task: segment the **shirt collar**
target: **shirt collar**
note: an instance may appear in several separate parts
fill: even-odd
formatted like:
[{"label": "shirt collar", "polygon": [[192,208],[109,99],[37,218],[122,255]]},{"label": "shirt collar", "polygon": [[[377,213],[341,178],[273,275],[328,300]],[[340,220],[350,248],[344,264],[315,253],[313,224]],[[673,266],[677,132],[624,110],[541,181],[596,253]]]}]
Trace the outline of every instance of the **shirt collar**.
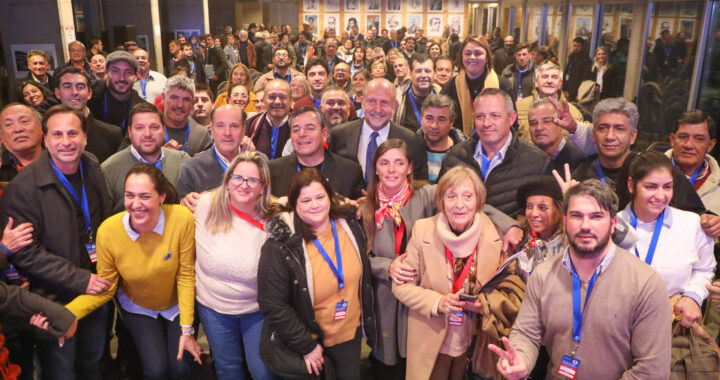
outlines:
[{"label": "shirt collar", "polygon": [[[137,233],[130,225],[130,218],[129,213],[126,212],[122,218],[123,224],[126,232],[132,241],[135,242],[139,238],[141,234]],[[152,231],[159,235],[162,235],[164,231],[164,225],[165,221],[163,208],[161,206],[160,210],[158,222]]]},{"label": "shirt collar", "polygon": [[[488,157],[488,159],[492,159],[496,155],[501,162],[506,155],[508,149],[512,140],[512,133],[509,133],[506,141],[499,151],[492,157]],[[477,144],[475,151],[475,157],[480,157],[480,154],[485,154],[482,147],[482,143],[479,138]]]},{"label": "shirt collar", "polygon": [[284,119],[282,121],[278,126],[273,125],[266,113],[265,118],[265,119],[270,126],[274,128],[278,128],[285,124],[288,121],[289,115],[286,115]]},{"label": "shirt collar", "polygon": [[49,82],[49,77],[47,73],[46,74],[45,78],[46,78],[45,82],[40,81],[35,75],[31,73],[33,80],[44,85],[45,84]]},{"label": "shirt collar", "polygon": [[[663,212],[663,225],[669,228],[672,226],[672,217],[671,206],[666,206]],[[621,216],[631,227],[631,217],[632,207],[633,202],[629,202],[624,209]],[[639,219],[638,220],[638,224],[649,225],[654,225],[655,221],[650,223],[646,223]]]},{"label": "shirt collar", "polygon": [[[614,256],[616,249],[615,243],[609,242],[610,246],[607,253],[603,259],[597,267],[593,273],[601,274],[607,267],[611,261]],[[569,252],[569,247],[565,249],[562,259],[562,265],[566,270],[572,274],[571,262]]]},{"label": "shirt collar", "polygon": [[[369,139],[372,132],[376,131],[370,127],[367,123],[365,119],[363,119],[363,123],[361,133],[361,139]],[[388,138],[390,126],[390,121],[388,121],[385,127],[377,131],[379,136],[382,139],[379,141],[384,141]]]},{"label": "shirt collar", "polygon": [[[223,155],[218,151],[215,145],[214,143],[212,148],[214,151],[216,156],[222,163],[228,167],[230,166],[230,161]],[[238,147],[238,153],[241,153],[242,151],[241,147]]]},{"label": "shirt collar", "polygon": [[[155,165],[155,163],[145,160],[134,147],[134,146],[130,145],[130,149],[132,154],[139,162],[152,165]],[[158,160],[162,161],[164,158],[164,149],[161,148],[161,154]]]}]

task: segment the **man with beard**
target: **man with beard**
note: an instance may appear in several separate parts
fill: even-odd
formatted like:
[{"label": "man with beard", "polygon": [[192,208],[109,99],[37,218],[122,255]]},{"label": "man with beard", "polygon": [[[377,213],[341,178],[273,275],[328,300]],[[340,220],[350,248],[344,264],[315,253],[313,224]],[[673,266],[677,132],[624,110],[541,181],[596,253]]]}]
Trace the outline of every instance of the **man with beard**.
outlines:
[{"label": "man with beard", "polygon": [[[331,152],[325,149],[325,144],[328,134],[327,123],[324,114],[315,108],[311,107],[305,107],[293,113],[289,120],[289,124],[291,128],[290,140],[295,152],[287,156],[269,162],[273,195],[280,197],[286,195],[292,178],[299,170],[309,167],[315,167],[328,179],[334,191],[344,197],[355,199],[361,197],[364,186],[362,169],[356,162]],[[333,90],[345,94],[340,89]]]},{"label": "man with beard", "polygon": [[499,87],[506,92],[514,99],[518,100],[531,95],[534,88],[534,77],[535,65],[530,54],[529,45],[525,43],[519,43],[515,50],[515,64],[506,66],[504,70],[500,71],[499,80]]},{"label": "man with beard", "polygon": [[212,124],[210,128],[214,143],[211,148],[193,157],[182,165],[178,178],[177,185],[178,196],[182,199],[181,204],[189,208],[193,213],[202,193],[215,188],[222,184],[224,174],[230,164],[238,154],[244,151],[254,151],[254,147],[250,139],[245,136],[245,127],[243,123],[243,112],[240,108],[233,105],[224,105],[212,110]]},{"label": "man with beard", "polygon": [[258,78],[255,84],[253,92],[256,93],[263,90],[268,82],[274,79],[285,80],[289,84],[294,79],[298,77],[304,78],[304,75],[291,67],[291,60],[288,48],[284,47],[280,47],[275,50],[272,57],[273,63],[273,69]]},{"label": "man with beard", "polygon": [[167,69],[168,73],[172,72],[178,65],[185,65],[184,58],[182,50],[182,45],[177,41],[171,40],[168,45],[170,55],[170,59],[168,60]]},{"label": "man with beard", "polygon": [[125,134],[128,121],[128,115],[131,108],[136,104],[145,102],[133,88],[136,78],[138,63],[136,58],[124,51],[116,51],[107,55],[107,79],[103,81],[96,81],[93,86],[92,96],[87,105],[95,118],[119,127]]},{"label": "man with beard", "polygon": [[591,71],[593,63],[585,49],[585,39],[582,37],[575,37],[572,46],[572,52],[568,57],[567,64],[565,70],[563,90],[567,92],[569,101],[575,101],[577,97],[580,84],[585,80],[593,80]]},{"label": "man with beard", "polygon": [[501,48],[493,52],[492,58],[493,62],[493,66],[496,71],[501,73],[506,67],[512,63],[515,63],[515,43],[513,35],[509,35],[504,38],[504,46]]},{"label": "man with beard", "polygon": [[165,176],[172,184],[176,185],[180,169],[183,163],[191,157],[183,151],[165,148],[163,146],[165,131],[163,120],[163,115],[158,108],[151,104],[142,102],[136,105],[131,109],[129,116],[128,135],[130,139],[131,145],[108,158],[101,166],[108,188],[112,190],[113,206],[113,213],[124,211],[124,187],[126,174],[130,168],[139,163],[144,163],[153,165],[162,171]]},{"label": "man with beard", "polygon": [[131,54],[137,59],[138,63],[137,79],[133,85],[133,89],[141,95],[146,101],[154,103],[157,96],[161,95],[165,86],[167,79],[164,75],[156,71],[150,70],[149,61],[149,56],[146,50],[138,48]]},{"label": "man with beard", "polygon": [[452,127],[456,115],[455,102],[445,95],[439,94],[429,94],[422,104],[422,126],[417,132],[424,138],[428,162],[428,180],[432,183],[437,183],[443,160],[450,149],[455,145],[468,139],[460,130]]},{"label": "man with beard", "polygon": [[420,127],[422,119],[420,109],[427,96],[431,94],[439,94],[442,89],[439,85],[433,83],[434,68],[434,64],[431,58],[427,55],[421,54],[417,54],[412,64],[412,69],[410,72],[410,81],[399,86],[396,92],[398,106],[396,111],[393,116],[392,121],[416,132]]},{"label": "man with beard", "polygon": [[265,107],[265,112],[258,114],[247,120],[247,134],[251,139],[257,150],[268,156],[271,160],[281,156],[283,148],[290,135],[289,127],[287,122],[292,101],[290,86],[285,80],[274,79],[269,81],[265,87],[264,103]]},{"label": "man with beard", "polygon": [[48,72],[49,65],[45,51],[39,50],[30,50],[27,55],[27,62],[29,71],[30,71],[25,79],[32,80],[42,85],[49,90],[52,89],[53,83],[53,77]]},{"label": "man with beard", "polygon": [[163,96],[164,109],[165,133],[164,139],[165,143],[164,147],[184,151],[191,157],[210,148],[213,143],[209,131],[205,128],[197,124],[190,117],[195,101],[195,87],[193,81],[188,77],[181,75],[177,75],[168,79]]},{"label": "man with beard", "polygon": [[42,143],[41,116],[37,111],[25,105],[13,103],[3,108],[0,114],[0,141],[4,147],[0,160],[0,182],[9,182],[25,167],[39,157],[43,150]]},{"label": "man with beard", "polygon": [[617,223],[618,199],[612,189],[596,180],[588,180],[567,190],[563,206],[563,222],[569,245],[564,254],[555,256],[535,270],[529,279],[522,305],[509,337],[503,338],[504,350],[492,344],[488,347],[499,356],[497,368],[505,378],[513,380],[526,377],[535,364],[540,346],[544,344],[547,348],[552,366],[547,372],[570,378],[668,378],[670,374],[671,342],[671,315],[665,283],[658,273],[630,253],[614,245],[609,239]]},{"label": "man with beard", "polygon": [[409,63],[413,61],[416,47],[416,41],[414,36],[407,36],[404,40],[404,50],[402,51],[402,55],[407,59],[408,63]]},{"label": "man with beard", "polygon": [[86,105],[92,94],[90,87],[91,80],[89,75],[85,71],[75,67],[69,67],[59,72],[56,76],[57,86],[55,90],[55,96],[62,104],[80,112],[86,117],[87,127],[87,144],[84,151],[92,153],[98,160],[101,163],[113,154],[117,152],[123,139],[122,132],[116,127],[110,124],[95,119]]},{"label": "man with beard", "polygon": [[207,83],[205,72],[204,73],[202,59],[196,56],[192,48],[192,44],[186,42],[182,46],[182,51],[185,61],[186,59],[188,70],[188,76],[197,84],[203,83],[203,84]]},{"label": "man with beard", "polygon": [[206,83],[195,83],[195,89],[194,104],[191,116],[195,123],[205,128],[210,128],[211,124],[211,112],[213,108],[214,96]]},{"label": "man with beard", "polygon": [[438,57],[435,61],[435,71],[434,82],[440,86],[440,87],[444,87],[450,80],[453,76],[454,64],[452,60],[447,56],[442,55]]}]

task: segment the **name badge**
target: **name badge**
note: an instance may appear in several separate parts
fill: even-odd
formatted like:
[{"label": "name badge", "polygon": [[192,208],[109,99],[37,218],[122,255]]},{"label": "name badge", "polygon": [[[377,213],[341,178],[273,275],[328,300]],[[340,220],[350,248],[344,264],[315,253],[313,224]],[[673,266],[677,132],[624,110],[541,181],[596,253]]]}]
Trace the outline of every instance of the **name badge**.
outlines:
[{"label": "name badge", "polygon": [[463,326],[464,316],[463,312],[452,311],[448,316],[448,321],[449,325],[456,326]]},{"label": "name badge", "polygon": [[348,301],[344,300],[342,300],[336,304],[336,308],[334,316],[334,320],[342,320],[346,319],[347,315]]},{"label": "name badge", "polygon": [[97,261],[96,247],[95,243],[87,243],[89,244],[85,244],[85,247],[92,263],[96,263]]},{"label": "name badge", "polygon": [[570,80],[570,78],[569,73],[566,73],[565,76],[565,80],[566,82]]},{"label": "name badge", "polygon": [[523,97],[522,92],[518,92],[517,96],[517,100],[521,100]]},{"label": "name badge", "polygon": [[578,358],[572,357],[566,354],[563,357],[557,373],[562,376],[569,379],[574,379],[577,373],[580,364],[580,360]]}]

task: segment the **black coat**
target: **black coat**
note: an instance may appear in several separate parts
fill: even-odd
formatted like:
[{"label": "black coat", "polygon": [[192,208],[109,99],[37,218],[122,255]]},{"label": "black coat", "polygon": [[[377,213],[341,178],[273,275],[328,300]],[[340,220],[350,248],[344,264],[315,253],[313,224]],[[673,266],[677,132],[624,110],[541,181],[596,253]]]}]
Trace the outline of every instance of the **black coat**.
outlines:
[{"label": "black coat", "polygon": [[580,84],[585,80],[593,79],[591,73],[593,63],[586,52],[582,51],[578,53],[572,53],[568,58],[568,63],[565,68],[564,74],[563,91],[567,91],[568,95],[568,101],[575,101],[577,97]]},{"label": "black coat", "polygon": [[[491,171],[485,181],[487,192],[486,202],[508,215],[512,217],[516,217],[521,210],[516,201],[516,192],[521,185],[538,179],[542,176],[551,174],[553,167],[550,157],[538,148],[531,144],[513,135],[505,156],[502,162]],[[473,155],[479,139],[476,133],[469,140],[456,145],[449,151],[444,160],[439,175],[439,179],[451,168],[458,165],[464,165],[474,169],[482,179],[482,169]]]},{"label": "black coat", "polygon": [[[278,335],[290,350],[300,355],[304,355],[312,351],[318,343],[322,344],[324,334],[316,319],[308,282],[314,280],[307,277],[305,243],[300,232],[300,221],[293,213],[275,216],[267,225],[268,239],[263,246],[258,269],[258,278],[264,280],[258,282],[258,301],[260,309],[264,316],[264,328],[269,328],[273,335]],[[362,325],[369,347],[374,347],[376,339],[375,317],[373,307],[373,293],[371,283],[371,271],[368,257],[366,253],[366,236],[355,217],[351,216],[346,220],[358,245],[362,268],[361,286],[362,318]],[[284,218],[289,215],[293,222],[292,229]]]},{"label": "black coat", "polygon": [[213,65],[214,72],[217,77],[217,81],[220,82],[227,80],[230,68],[227,61],[227,58],[222,48],[214,47],[207,50],[205,64]]},{"label": "black coat", "polygon": [[[361,167],[356,161],[352,161],[346,158],[328,151],[326,151],[321,170],[323,176],[328,179],[333,190],[344,197],[352,199],[359,199],[362,195],[362,191],[365,187],[363,175]],[[276,159],[269,162],[272,192],[274,196],[281,197],[286,195],[290,184],[295,175],[298,171],[298,161],[297,156],[294,152],[293,154]]]},{"label": "black coat", "polygon": [[585,159],[585,155],[573,141],[569,139],[566,139],[566,144],[553,160],[553,168],[564,177],[564,165],[565,163],[569,164],[570,170],[572,173]]},{"label": "black coat", "polygon": [[[132,88],[129,99],[123,102],[112,99],[112,95],[107,93],[108,102],[112,104],[107,108],[108,112],[107,117],[105,115],[105,98],[107,89],[106,80],[99,80],[94,82],[92,90],[93,90],[92,96],[87,105],[95,119],[100,120],[122,128],[124,134],[130,121],[127,118],[131,108],[138,103],[147,102]],[[121,104],[121,107],[112,107],[116,104]]]},{"label": "black coat", "polygon": [[88,130],[86,151],[94,154],[100,163],[104,161],[119,150],[121,144],[123,139],[123,134],[121,129],[111,124],[95,119],[91,112],[87,118]]}]

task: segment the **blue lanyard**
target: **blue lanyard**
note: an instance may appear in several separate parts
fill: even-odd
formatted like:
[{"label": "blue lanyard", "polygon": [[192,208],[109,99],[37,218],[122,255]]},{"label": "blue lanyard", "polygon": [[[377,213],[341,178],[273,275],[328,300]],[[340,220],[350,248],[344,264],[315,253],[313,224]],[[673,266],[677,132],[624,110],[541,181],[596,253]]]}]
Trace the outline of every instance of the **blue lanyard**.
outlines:
[{"label": "blue lanyard", "polygon": [[[705,163],[703,162],[694,172],[689,179],[690,182],[692,186],[694,186],[701,173],[703,168],[704,168]],[[672,161],[673,166],[676,166],[676,162],[673,158]]]},{"label": "blue lanyard", "polygon": [[397,48],[397,41],[393,42],[392,40],[391,43],[392,48]]},{"label": "blue lanyard", "polygon": [[338,280],[338,286],[339,290],[344,290],[344,277],[342,264],[342,260],[337,230],[335,222],[332,218],[331,220],[332,229],[334,241],[336,257],[337,267],[333,264],[331,259],[317,238],[313,239],[313,243],[328,264],[331,269],[336,276]]},{"label": "blue lanyard", "polygon": [[150,78],[148,74],[148,77],[143,81],[142,79],[138,78],[138,80],[140,83],[142,94],[144,99],[146,99],[146,89],[147,83]]},{"label": "blue lanyard", "polygon": [[191,67],[189,75],[193,75],[195,67],[195,62],[193,61],[191,61]]},{"label": "blue lanyard", "polygon": [[[665,211],[663,210],[657,218],[650,244],[648,248],[648,252],[646,256],[645,261],[648,265],[652,264],[653,259],[661,231],[664,219],[664,215]],[[631,214],[631,224],[634,229],[637,230],[638,221],[631,204],[630,210]],[[636,245],[635,250],[636,255],[639,259],[640,256]]]},{"label": "blue lanyard", "polygon": [[278,74],[274,69],[273,71],[274,77],[277,79],[283,79],[289,83],[291,82],[291,73],[289,72],[283,77]]},{"label": "blue lanyard", "polygon": [[[413,94],[412,89],[411,87],[408,91],[408,95],[410,99],[418,125],[419,126],[421,126],[421,116],[416,103],[414,93]],[[434,93],[435,92],[431,89],[430,94]]]},{"label": "blue lanyard", "polygon": [[[182,151],[186,151],[187,149],[189,134],[190,129],[189,122],[189,120],[186,124],[185,131],[184,141],[182,145]],[[167,125],[165,125],[165,135],[164,142],[166,143],[170,141],[170,139],[167,131],[168,129]]]},{"label": "blue lanyard", "polygon": [[598,160],[596,167],[597,165],[597,171],[599,178],[599,179],[603,184],[607,184],[605,176],[600,163]]},{"label": "blue lanyard", "polygon": [[581,335],[583,320],[583,315],[587,305],[586,305],[592,291],[599,272],[596,270],[588,283],[588,287],[582,310],[580,304],[580,298],[581,281],[571,262],[572,282],[573,317],[573,341],[577,343],[581,342]]},{"label": "blue lanyard", "polygon": [[277,145],[278,145],[279,131],[280,127],[275,127],[271,125],[271,157],[269,158],[273,159],[276,157]]},{"label": "blue lanyard", "polygon": [[215,146],[213,146],[213,152],[224,174],[227,171],[228,167],[225,163],[224,165],[224,163],[219,155]]},{"label": "blue lanyard", "polygon": [[79,163],[82,186],[82,198],[79,198],[75,190],[66,177],[56,166],[52,160],[50,160],[51,165],[56,176],[65,188],[81,207],[84,219],[86,229],[91,240],[92,240],[92,225],[89,208],[89,205],[84,182],[84,174],[82,162]]},{"label": "blue lanyard", "polygon": [[315,108],[320,109],[321,104],[321,100],[319,99],[317,99],[311,96],[313,99],[314,100]]},{"label": "blue lanyard", "polygon": [[[104,109],[103,114],[105,121],[109,123],[110,122],[108,108],[108,101],[107,90],[104,94]],[[126,118],[123,118],[123,119],[120,126],[123,131],[125,130],[126,120]]]}]

